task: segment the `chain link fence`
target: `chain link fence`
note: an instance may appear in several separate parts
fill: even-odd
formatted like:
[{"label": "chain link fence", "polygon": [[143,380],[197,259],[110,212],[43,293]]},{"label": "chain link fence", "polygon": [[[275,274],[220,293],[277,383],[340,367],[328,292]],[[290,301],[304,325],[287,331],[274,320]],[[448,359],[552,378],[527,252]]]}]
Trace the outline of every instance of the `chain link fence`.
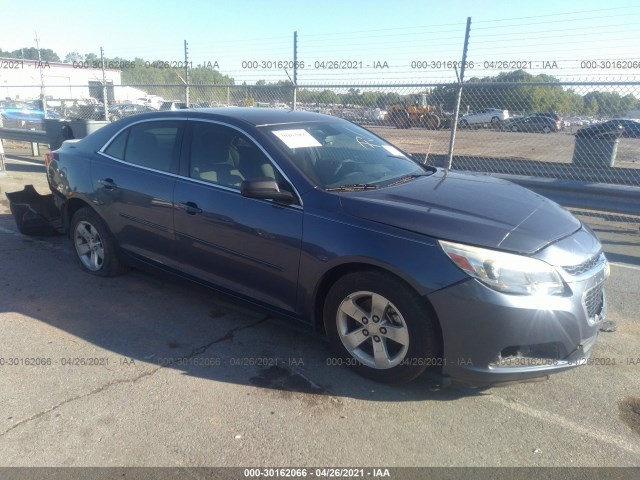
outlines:
[{"label": "chain link fence", "polygon": [[[238,107],[298,109],[336,116],[364,126],[413,155],[435,166],[448,166],[452,140],[454,144],[451,168],[455,169],[632,186],[640,186],[640,122],[625,117],[640,97],[640,83],[623,82],[521,83],[514,82],[494,83],[468,82],[462,86],[461,104],[455,136],[452,136],[455,100],[460,84],[387,85],[381,84],[291,86],[287,85],[190,85],[190,108]],[[65,87],[47,86],[47,117],[69,120],[114,121],[121,118],[150,111],[186,108],[185,85],[160,85],[110,86],[107,97],[113,100],[105,107],[101,98],[63,98]],[[4,128],[44,129],[43,119],[3,112]],[[116,101],[125,97],[122,91],[131,89],[141,92],[139,98]]]},{"label": "chain link fence", "polygon": [[[626,187],[640,187],[640,119],[640,65],[635,58],[611,58],[609,47],[569,49],[589,39],[609,38],[611,33],[632,26],[624,12],[614,9],[606,16],[612,30],[596,31],[580,24],[597,13],[581,12],[531,18],[480,21],[474,27],[451,24],[335,34],[330,38],[320,34],[289,38],[234,41],[190,46],[184,41],[183,61],[156,61],[112,59],[105,62],[76,61],[57,72],[31,73],[32,83],[12,85],[6,78],[2,84],[0,110],[3,127],[44,130],[43,117],[71,121],[108,122],[150,111],[218,107],[264,107],[312,111],[343,118],[366,127],[427,164],[459,170]],[[635,48],[635,37],[619,37],[615,49]],[[31,72],[20,60],[10,60],[11,70],[2,70],[4,76],[19,68]],[[565,51],[558,49],[557,38],[571,34]],[[564,23],[570,19],[577,24],[567,32]],[[21,99],[33,99],[26,108]],[[189,55],[203,59],[196,64]],[[217,55],[211,55],[212,46],[217,47]],[[88,80],[78,81],[82,72]]]}]

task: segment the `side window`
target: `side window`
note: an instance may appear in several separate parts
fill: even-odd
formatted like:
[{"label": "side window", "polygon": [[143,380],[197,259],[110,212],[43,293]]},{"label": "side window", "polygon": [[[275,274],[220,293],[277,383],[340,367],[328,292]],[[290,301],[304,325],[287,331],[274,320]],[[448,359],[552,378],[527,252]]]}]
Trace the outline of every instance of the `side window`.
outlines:
[{"label": "side window", "polygon": [[279,180],[276,175],[276,171],[268,158],[253,141],[238,131],[229,127],[205,122],[194,122],[193,125],[190,154],[190,176],[193,178],[240,190],[240,184],[245,180],[268,177]]},{"label": "side window", "polygon": [[243,179],[238,169],[238,158],[232,155],[231,148],[231,142],[234,131],[230,128],[214,124],[202,122],[194,122],[193,125],[190,149],[190,177],[220,185],[239,189]]},{"label": "side window", "polygon": [[117,159],[124,160],[124,156],[126,147],[127,140],[129,133],[130,129],[127,129],[119,134],[111,143],[105,151],[105,153]]},{"label": "side window", "polygon": [[134,125],[120,134],[108,147],[105,151],[106,154],[133,164],[167,172],[171,171],[173,159],[177,158],[179,147],[179,135],[181,122],[171,121],[153,121]]}]

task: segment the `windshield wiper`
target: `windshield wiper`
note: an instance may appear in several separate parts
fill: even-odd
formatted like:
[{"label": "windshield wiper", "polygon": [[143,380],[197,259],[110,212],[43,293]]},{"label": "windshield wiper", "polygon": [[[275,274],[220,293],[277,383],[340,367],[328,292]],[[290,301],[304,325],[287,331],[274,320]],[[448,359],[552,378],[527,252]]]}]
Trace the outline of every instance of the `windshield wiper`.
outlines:
[{"label": "windshield wiper", "polygon": [[381,186],[372,184],[364,183],[358,183],[354,184],[351,184],[328,188],[324,189],[327,191],[355,190],[359,190],[376,189],[381,188]]},{"label": "windshield wiper", "polygon": [[422,173],[418,174],[411,174],[403,176],[391,183],[386,185],[387,186],[393,186],[404,183],[417,178],[427,176],[429,176],[433,173]]}]

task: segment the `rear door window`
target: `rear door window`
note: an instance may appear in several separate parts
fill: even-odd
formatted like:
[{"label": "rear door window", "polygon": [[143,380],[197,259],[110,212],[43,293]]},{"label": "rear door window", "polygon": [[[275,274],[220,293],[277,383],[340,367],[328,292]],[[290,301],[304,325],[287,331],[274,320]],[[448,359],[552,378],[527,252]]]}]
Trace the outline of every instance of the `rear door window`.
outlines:
[{"label": "rear door window", "polygon": [[109,144],[104,153],[115,158],[132,164],[165,172],[174,171],[177,164],[183,122],[177,121],[154,121],[136,124],[122,132]]}]

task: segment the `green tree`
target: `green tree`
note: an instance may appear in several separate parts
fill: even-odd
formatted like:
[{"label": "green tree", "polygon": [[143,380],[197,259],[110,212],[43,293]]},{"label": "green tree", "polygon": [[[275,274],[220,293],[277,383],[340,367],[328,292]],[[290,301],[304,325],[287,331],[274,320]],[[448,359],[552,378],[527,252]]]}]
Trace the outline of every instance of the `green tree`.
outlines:
[{"label": "green tree", "polygon": [[83,56],[78,52],[69,52],[65,57],[63,61],[63,62],[67,64],[71,64],[75,62],[80,62],[83,60]]},{"label": "green tree", "polygon": [[38,49],[34,47],[24,47],[26,48],[17,49],[13,51],[2,51],[0,48],[0,56],[4,58],[15,58],[29,60],[36,60],[40,59],[44,62],[60,62],[60,58],[52,49],[40,49],[40,58],[38,53]]}]

